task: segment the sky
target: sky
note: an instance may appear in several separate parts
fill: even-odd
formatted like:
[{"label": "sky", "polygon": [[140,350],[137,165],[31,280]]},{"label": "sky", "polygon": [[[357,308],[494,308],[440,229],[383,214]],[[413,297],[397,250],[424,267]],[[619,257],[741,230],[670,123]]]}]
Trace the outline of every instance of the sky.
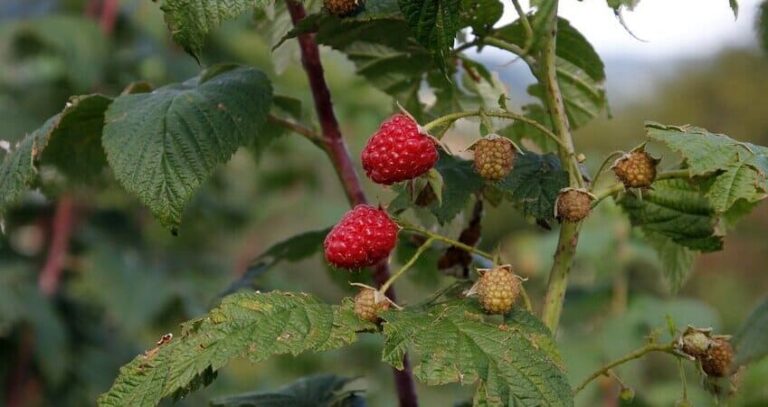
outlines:
[{"label": "sky", "polygon": [[[641,0],[632,12],[626,9],[623,13],[625,22],[636,36],[648,42],[641,42],[634,38],[624,29],[606,4],[606,0],[560,0],[560,15],[568,19],[593,45],[598,53],[606,57],[626,57],[648,59],[666,59],[670,57],[690,58],[710,55],[727,46],[755,44],[754,28],[757,8],[761,0],[740,0],[739,18],[735,21],[727,0]],[[504,18],[505,23],[517,18],[513,7],[507,7]],[[524,7],[528,5],[528,0],[521,0]]]}]

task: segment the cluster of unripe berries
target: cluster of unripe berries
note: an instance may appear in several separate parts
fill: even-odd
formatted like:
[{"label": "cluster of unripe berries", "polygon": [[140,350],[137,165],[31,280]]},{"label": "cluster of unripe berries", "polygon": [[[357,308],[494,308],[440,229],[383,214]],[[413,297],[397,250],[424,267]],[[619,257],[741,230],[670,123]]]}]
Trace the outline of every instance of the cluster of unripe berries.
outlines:
[{"label": "cluster of unripe berries", "polygon": [[729,340],[730,336],[720,335],[712,335],[712,330],[690,327],[678,338],[677,349],[686,355],[699,362],[702,369],[708,376],[716,378],[728,377],[733,373],[732,368],[732,363],[734,355],[734,350]]}]

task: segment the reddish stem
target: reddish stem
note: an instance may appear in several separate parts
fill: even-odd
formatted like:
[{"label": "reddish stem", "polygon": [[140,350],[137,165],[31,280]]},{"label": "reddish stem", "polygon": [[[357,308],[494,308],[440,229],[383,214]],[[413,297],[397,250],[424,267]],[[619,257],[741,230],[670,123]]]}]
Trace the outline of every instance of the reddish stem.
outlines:
[{"label": "reddish stem", "polygon": [[40,290],[44,295],[49,296],[55,294],[58,289],[61,275],[64,265],[71,235],[74,224],[74,201],[70,195],[63,195],[59,200],[57,204],[52,222],[51,231],[51,241],[46,262],[38,277],[38,286]]},{"label": "reddish stem", "polygon": [[[308,78],[322,132],[323,141],[326,151],[332,162],[343,186],[349,202],[353,206],[366,203],[367,201],[340,130],[333,108],[330,92],[325,79],[318,46],[316,42],[314,33],[306,33],[298,36],[298,40],[302,57],[302,63]],[[403,370],[394,369],[394,376],[400,407],[414,407],[418,405],[414,382],[407,354],[403,361]],[[286,0],[286,5],[295,27],[306,16],[306,11],[300,2],[293,0]],[[386,260],[375,267],[373,278],[379,287],[391,277]],[[395,302],[396,298],[394,288],[390,287],[385,294]]]},{"label": "reddish stem", "polygon": [[21,333],[16,358],[16,362],[7,379],[5,403],[6,407],[20,407],[26,405],[27,397],[26,385],[29,381],[31,357],[33,349],[33,343],[34,339],[30,329],[24,325]]},{"label": "reddish stem", "polygon": [[103,32],[108,35],[114,31],[115,24],[117,19],[117,15],[119,10],[119,0],[103,0],[102,5],[101,14],[99,18],[99,23]]}]

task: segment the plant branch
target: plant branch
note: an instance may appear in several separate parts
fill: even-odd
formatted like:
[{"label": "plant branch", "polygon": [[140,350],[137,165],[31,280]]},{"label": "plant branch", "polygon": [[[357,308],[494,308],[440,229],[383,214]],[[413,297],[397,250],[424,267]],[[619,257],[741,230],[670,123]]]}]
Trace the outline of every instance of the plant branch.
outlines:
[{"label": "plant branch", "polygon": [[400,224],[404,230],[414,232],[422,235],[432,240],[438,240],[468,252],[473,253],[492,261],[494,260],[494,256],[489,253],[471,246],[458,241],[411,224],[406,224],[401,222]]},{"label": "plant branch", "polygon": [[631,352],[622,357],[611,362],[603,366],[589,376],[573,389],[574,396],[582,390],[591,382],[595,379],[608,373],[611,369],[628,362],[642,357],[651,352],[662,352],[672,354],[674,355],[674,345],[670,343],[662,345],[656,344],[649,344],[641,348]]},{"label": "plant branch", "polygon": [[[545,89],[545,100],[553,126],[554,132],[560,141],[558,152],[562,164],[569,174],[569,183],[572,188],[583,188],[584,182],[576,156],[570,126],[558,80],[556,65],[556,48],[558,1],[554,0],[550,11],[544,17],[546,27],[545,34],[541,40],[541,50],[538,56],[539,63],[537,77]],[[567,278],[575,256],[580,228],[580,223],[563,222],[560,229],[558,243],[549,277],[542,315],[542,319],[552,332],[556,333],[562,311],[567,285]]]},{"label": "plant branch", "polygon": [[589,191],[592,191],[597,182],[610,161],[610,160],[618,155],[624,154],[624,151],[615,151],[606,156],[601,165],[595,174],[592,178],[592,184]]},{"label": "plant branch", "polygon": [[512,2],[520,20],[521,20],[526,37],[525,44],[523,50],[524,54],[527,54],[530,50],[533,43],[534,38],[534,34],[529,20],[526,13],[525,13],[520,4],[519,0],[512,0]]},{"label": "plant branch", "polygon": [[49,297],[56,293],[58,289],[69,245],[70,239],[74,225],[74,201],[72,197],[68,195],[64,195],[57,201],[55,212],[52,220],[51,231],[51,240],[46,261],[38,277],[38,286],[40,290],[44,295]]},{"label": "plant branch", "polygon": [[381,291],[385,291],[401,276],[408,270],[412,267],[421,255],[428,249],[430,245],[434,242],[435,238],[430,237],[421,245],[407,263],[405,264],[384,283],[380,288]]},{"label": "plant branch", "polygon": [[269,114],[267,118],[268,122],[284,128],[303,136],[316,145],[324,149],[325,147],[322,136],[312,129],[303,125],[277,116],[273,114]]},{"label": "plant branch", "polygon": [[450,125],[461,118],[486,116],[521,121],[534,127],[558,144],[562,148],[568,147],[553,132],[537,121],[526,116],[516,113],[504,111],[491,111],[477,110],[479,111],[456,112],[438,118],[422,126],[422,128],[428,131],[441,125]]},{"label": "plant branch", "polygon": [[[321,132],[326,152],[332,162],[342,184],[348,200],[352,206],[367,203],[366,199],[345,143],[341,136],[341,132],[333,108],[330,92],[325,79],[318,46],[313,33],[305,33],[298,36],[302,62],[303,66],[308,78],[317,114],[321,127]],[[414,381],[408,356],[403,357],[403,370],[393,369],[395,383],[399,401],[400,407],[416,407],[418,404]],[[306,17],[306,11],[302,3],[296,0],[286,0],[286,5],[294,27]],[[389,279],[390,275],[387,262],[383,261],[375,267],[373,278],[377,285],[381,286]],[[396,301],[396,294],[392,286],[385,293],[392,301]]]},{"label": "plant branch", "polygon": [[495,37],[491,35],[491,36],[484,37],[483,42],[485,45],[489,45],[512,53],[518,56],[525,61],[530,66],[534,68],[537,64],[536,60],[529,55],[527,50],[505,40]]}]

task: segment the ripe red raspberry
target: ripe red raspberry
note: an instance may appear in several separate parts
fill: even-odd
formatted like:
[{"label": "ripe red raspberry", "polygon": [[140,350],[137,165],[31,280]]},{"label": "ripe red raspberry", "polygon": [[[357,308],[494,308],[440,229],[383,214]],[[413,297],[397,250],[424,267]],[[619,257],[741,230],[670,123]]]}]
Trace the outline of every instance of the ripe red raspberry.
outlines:
[{"label": "ripe red raspberry", "polygon": [[480,176],[488,180],[495,181],[501,180],[509,174],[513,167],[516,156],[516,148],[510,139],[496,135],[490,135],[479,140],[472,145],[471,149],[474,150],[474,169]]},{"label": "ripe red raspberry", "polygon": [[378,322],[380,313],[390,308],[391,302],[381,293],[374,289],[366,287],[362,287],[358,294],[354,297],[354,313],[360,318],[372,322]]},{"label": "ripe red raspberry", "polygon": [[564,188],[559,194],[555,203],[555,217],[568,222],[579,222],[588,216],[591,210],[591,203],[594,198],[590,193],[583,189],[569,188]]},{"label": "ripe red raspberry", "polygon": [[714,337],[711,343],[705,354],[700,357],[702,368],[707,375],[713,377],[727,377],[730,373],[730,369],[734,354],[733,348],[728,340],[722,337]]},{"label": "ripe red raspberry", "polygon": [[369,140],[362,153],[362,165],[368,177],[376,183],[387,185],[415,178],[429,171],[434,166],[438,159],[438,153],[434,141],[421,131],[417,123],[409,117],[403,114],[396,114],[382,124],[379,129]]},{"label": "ripe red raspberry", "polygon": [[368,205],[359,205],[346,213],[343,217],[333,228],[326,237],[324,244],[325,257],[328,262],[337,267],[355,269],[374,265],[387,258],[395,246],[399,227],[388,215],[383,209],[378,209]]},{"label": "ripe red raspberry", "polygon": [[487,269],[470,290],[470,294],[477,293],[481,305],[486,312],[493,314],[506,314],[511,310],[520,292],[521,284],[521,280],[512,271],[511,266],[507,265],[503,265],[492,269]]},{"label": "ripe red raspberry", "polygon": [[644,149],[640,148],[625,154],[614,162],[612,169],[620,181],[628,188],[649,188],[655,179],[657,171],[656,170],[659,160],[652,157]]},{"label": "ripe red raspberry", "polygon": [[336,16],[341,17],[347,16],[355,12],[359,8],[360,4],[359,0],[324,0],[323,2],[325,9],[332,14]]}]

